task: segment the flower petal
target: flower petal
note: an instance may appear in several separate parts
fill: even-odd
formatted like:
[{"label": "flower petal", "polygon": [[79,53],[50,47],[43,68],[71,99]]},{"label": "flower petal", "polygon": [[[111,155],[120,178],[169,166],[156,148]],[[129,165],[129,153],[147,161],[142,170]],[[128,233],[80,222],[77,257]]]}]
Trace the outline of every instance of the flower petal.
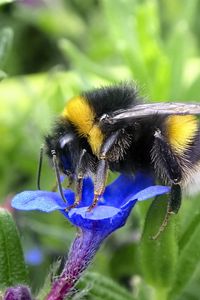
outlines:
[{"label": "flower petal", "polygon": [[139,172],[134,176],[120,175],[117,179],[108,186],[106,187],[105,192],[103,196],[105,205],[110,204],[114,205],[112,206],[120,207],[128,197],[130,197],[142,190],[154,184],[154,181],[152,177],[143,173]]},{"label": "flower petal", "polygon": [[[38,210],[46,212],[52,212],[52,211],[66,208],[68,206],[74,204],[75,196],[74,192],[69,189],[65,189],[64,193],[67,203],[63,202],[63,200],[58,192],[40,191],[42,190],[34,191],[27,191],[17,194],[12,200],[12,207],[22,210]],[[79,203],[81,204],[77,207],[88,206],[92,203],[94,193],[94,189],[92,181],[90,178],[85,178],[83,186],[82,201]]]},{"label": "flower petal", "polygon": [[158,186],[152,186],[148,187],[145,189],[139,192],[132,197],[128,199],[128,200],[121,208],[123,209],[129,206],[131,202],[137,200],[137,201],[141,201],[152,198],[156,196],[164,194],[169,193],[171,188],[167,186],[160,186],[156,185]]},{"label": "flower petal", "polygon": [[124,225],[129,214],[132,208],[137,201],[135,200],[130,203],[128,207],[123,210],[110,206],[105,206],[101,205],[94,208],[92,212],[87,211],[88,207],[77,208],[73,209],[68,212],[64,211],[61,211],[70,221],[73,225],[86,229],[91,230],[96,230],[101,231],[103,235],[107,235],[116,229]]},{"label": "flower petal", "polygon": [[88,209],[88,207],[75,208],[70,210],[67,217],[72,218],[74,214],[79,214],[83,219],[92,220],[101,220],[115,216],[115,215],[121,210],[112,206],[101,206],[94,208],[91,212],[87,211]]},{"label": "flower petal", "polygon": [[68,189],[64,191],[64,193],[68,203],[64,203],[58,192],[36,191],[27,191],[16,195],[12,201],[12,207],[23,210],[40,210],[46,212],[50,212],[56,210],[60,210],[69,220],[73,225],[83,228],[101,231],[105,236],[124,224],[126,220],[137,200],[141,201],[170,191],[170,187],[160,186],[149,186],[153,184],[153,180],[150,176],[140,173],[133,177],[122,175],[106,188],[104,193],[97,205],[91,212],[87,211],[88,207],[92,202],[94,194],[94,186],[92,180],[89,178],[84,179],[83,188],[82,199],[79,206],[67,212],[64,208],[74,203],[75,193]]},{"label": "flower petal", "polygon": [[165,194],[170,192],[171,188],[168,186],[161,186],[157,185],[155,186],[151,186],[137,193],[137,194],[133,197],[139,201],[141,201],[160,195]]},{"label": "flower petal", "polygon": [[[59,194],[55,192],[39,191],[26,191],[16,195],[12,200],[12,207],[16,208],[17,209],[30,211],[28,210],[40,210],[46,212],[51,212],[55,210],[62,209],[66,208],[66,203],[63,202]],[[69,197],[73,195],[68,194],[68,198]]]},{"label": "flower petal", "polygon": [[105,227],[110,226],[110,220],[115,217],[119,212],[120,214],[120,209],[114,207],[108,206],[98,206],[95,208],[90,212],[87,211],[88,207],[75,208],[70,210],[69,212],[62,211],[62,212],[69,220],[73,225],[83,228],[88,229],[96,229],[101,230]]}]

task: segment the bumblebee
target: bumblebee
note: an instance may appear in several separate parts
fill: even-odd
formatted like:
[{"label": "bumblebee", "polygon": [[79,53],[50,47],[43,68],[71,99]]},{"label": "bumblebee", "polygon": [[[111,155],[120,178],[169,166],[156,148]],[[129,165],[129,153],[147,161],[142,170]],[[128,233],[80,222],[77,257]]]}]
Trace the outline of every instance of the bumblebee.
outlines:
[{"label": "bumblebee", "polygon": [[45,151],[52,162],[56,171],[59,190],[64,201],[66,201],[62,191],[60,180],[60,173],[63,173],[76,181],[76,198],[74,203],[69,209],[78,205],[81,200],[83,177],[92,176],[94,180],[94,199],[92,204],[87,210],[94,208],[105,187],[108,170],[134,175],[135,171],[142,171],[150,174],[160,182],[171,186],[167,215],[178,212],[181,204],[181,194],[183,190],[189,193],[200,190],[200,128],[197,116],[200,112],[200,105],[196,104],[172,103],[145,103],[134,86],[130,84],[120,84],[100,88],[85,92],[78,96],[68,101],[50,134],[45,137]]}]

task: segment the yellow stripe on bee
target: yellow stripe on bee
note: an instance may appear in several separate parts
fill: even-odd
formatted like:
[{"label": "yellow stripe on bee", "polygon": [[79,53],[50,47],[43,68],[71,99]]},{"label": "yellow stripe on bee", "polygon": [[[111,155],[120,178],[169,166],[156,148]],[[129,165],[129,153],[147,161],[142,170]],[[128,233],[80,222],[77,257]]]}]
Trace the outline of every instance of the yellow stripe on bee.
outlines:
[{"label": "yellow stripe on bee", "polygon": [[88,139],[89,143],[91,146],[93,153],[97,155],[97,157],[100,151],[101,146],[103,142],[103,135],[100,129],[97,125],[94,125],[90,131],[89,133],[89,137]]},{"label": "yellow stripe on bee", "polygon": [[71,122],[75,127],[79,135],[87,138],[90,145],[94,154],[98,155],[102,144],[103,142],[103,134],[101,130],[98,126],[94,124],[95,122],[95,113],[94,111],[85,98],[83,97],[78,96],[73,98],[67,102],[66,106],[62,114],[62,116]]},{"label": "yellow stripe on bee", "polygon": [[74,124],[79,134],[79,135],[84,136],[88,135],[93,125],[94,120],[95,116],[94,112],[86,100],[82,97],[75,97],[70,100],[67,103],[62,115],[63,115],[63,117],[68,119],[70,122]]},{"label": "yellow stripe on bee", "polygon": [[193,140],[195,136],[198,129],[198,121],[196,117],[192,115],[180,116],[176,115],[174,116],[169,116],[166,121],[166,126],[168,138],[169,143],[178,154],[182,154]]}]

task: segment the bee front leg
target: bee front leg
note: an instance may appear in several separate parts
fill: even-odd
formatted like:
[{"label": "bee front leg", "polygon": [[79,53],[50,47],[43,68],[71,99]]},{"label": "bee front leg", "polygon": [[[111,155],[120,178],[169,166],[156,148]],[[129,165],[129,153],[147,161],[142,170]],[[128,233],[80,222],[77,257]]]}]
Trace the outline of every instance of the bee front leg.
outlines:
[{"label": "bee front leg", "polygon": [[107,154],[111,149],[114,145],[116,141],[119,137],[121,133],[122,130],[118,130],[116,131],[109,136],[103,144],[101,148],[99,156],[100,160],[102,159],[103,160],[107,158]]},{"label": "bee front leg", "polygon": [[105,189],[106,182],[108,174],[108,159],[107,155],[110,150],[111,150],[115,143],[121,133],[121,130],[117,130],[108,137],[103,144],[101,148],[99,156],[99,160],[95,177],[94,188],[94,197],[93,202],[88,209],[88,211],[91,211],[97,204],[99,198],[103,193]]},{"label": "bee front leg", "polygon": [[167,177],[171,183],[171,190],[170,197],[168,202],[168,206],[166,214],[157,234],[155,235],[154,235],[153,239],[157,239],[161,233],[162,232],[163,232],[167,225],[169,220],[170,215],[175,214],[177,214],[180,208],[181,204],[182,195],[181,188],[180,184],[182,179],[182,171],[179,163],[170,146],[163,135],[162,135],[160,131],[158,130],[155,134],[155,139],[153,151],[154,152],[155,160],[156,162],[156,157],[158,158],[156,164],[159,164],[161,169],[162,168],[165,172]]},{"label": "bee front leg", "polygon": [[83,180],[84,176],[84,172],[83,159],[86,153],[86,151],[87,150],[83,149],[80,156],[77,168],[77,178],[75,182],[75,192],[76,190],[75,196],[75,200],[73,204],[66,208],[66,211],[68,211],[73,208],[77,207],[80,203],[82,194]]},{"label": "bee front leg", "polygon": [[97,171],[95,176],[94,189],[94,198],[92,204],[88,207],[88,211],[90,211],[96,206],[100,196],[102,195],[105,189],[106,182],[108,174],[108,163],[105,159],[103,160],[99,160],[98,166],[97,167]]}]

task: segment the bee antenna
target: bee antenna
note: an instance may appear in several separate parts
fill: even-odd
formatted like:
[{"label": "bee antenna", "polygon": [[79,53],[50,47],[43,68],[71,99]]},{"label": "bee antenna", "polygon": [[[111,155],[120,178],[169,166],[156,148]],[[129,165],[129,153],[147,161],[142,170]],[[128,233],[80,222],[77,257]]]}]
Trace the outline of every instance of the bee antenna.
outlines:
[{"label": "bee antenna", "polygon": [[59,170],[58,166],[57,161],[56,151],[55,150],[51,150],[52,157],[53,161],[53,165],[55,170],[56,178],[59,192],[62,199],[66,204],[67,201],[63,193],[63,191],[60,178]]},{"label": "bee antenna", "polygon": [[43,151],[44,149],[43,144],[40,149],[39,162],[38,166],[37,179],[37,189],[39,190],[41,189],[40,185],[41,177],[42,166],[43,158]]}]

